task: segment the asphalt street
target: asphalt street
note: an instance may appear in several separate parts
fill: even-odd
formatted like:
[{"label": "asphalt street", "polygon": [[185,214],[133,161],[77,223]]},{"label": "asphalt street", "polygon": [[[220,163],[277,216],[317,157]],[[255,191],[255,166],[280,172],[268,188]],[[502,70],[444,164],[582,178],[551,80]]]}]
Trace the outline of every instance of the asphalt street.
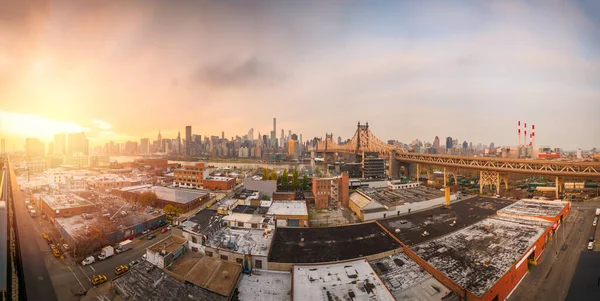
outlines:
[{"label": "asphalt street", "polygon": [[49,248],[35,227],[35,219],[31,217],[27,211],[24,201],[22,192],[20,190],[13,172],[11,176],[11,184],[13,199],[15,207],[17,225],[22,261],[24,277],[26,285],[27,300],[45,300],[49,301],[58,300],[46,266],[46,262],[54,258]]},{"label": "asphalt street", "polygon": [[[510,297],[509,300],[565,300],[577,263],[580,252],[588,252],[587,247],[589,234],[593,227],[592,222],[595,215],[595,209],[600,207],[600,200],[595,200],[582,203],[572,203],[572,210],[561,227],[557,230],[557,234],[553,240],[548,245],[542,254],[542,262],[537,266],[530,266],[530,271],[523,280]],[[596,231],[595,236],[597,242],[600,238],[600,231]],[[595,251],[600,250],[596,243]]]}]

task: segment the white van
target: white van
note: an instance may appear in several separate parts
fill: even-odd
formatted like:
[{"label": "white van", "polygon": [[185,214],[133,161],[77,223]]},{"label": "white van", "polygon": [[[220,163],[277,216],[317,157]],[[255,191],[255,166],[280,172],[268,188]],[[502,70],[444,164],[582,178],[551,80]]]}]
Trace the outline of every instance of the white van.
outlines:
[{"label": "white van", "polygon": [[595,217],[593,221],[593,225],[594,227],[597,226],[598,221],[598,217]]},{"label": "white van", "polygon": [[35,209],[34,208],[34,207],[30,205],[28,206],[27,207],[27,211],[30,212]]},{"label": "white van", "polygon": [[594,242],[589,242],[587,248],[588,250],[593,251],[594,247]]}]

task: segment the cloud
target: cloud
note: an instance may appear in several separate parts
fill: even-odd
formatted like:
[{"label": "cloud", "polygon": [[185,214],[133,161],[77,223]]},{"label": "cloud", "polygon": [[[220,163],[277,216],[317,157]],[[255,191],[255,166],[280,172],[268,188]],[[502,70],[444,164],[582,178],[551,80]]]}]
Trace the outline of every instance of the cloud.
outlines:
[{"label": "cloud", "polygon": [[93,124],[98,128],[102,130],[110,130],[112,127],[112,125],[104,121],[96,119],[97,120],[93,120]]},{"label": "cloud", "polygon": [[271,64],[254,57],[239,61],[230,60],[226,61],[222,61],[201,66],[192,76],[193,80],[200,84],[217,87],[222,87],[233,88],[238,87],[273,86],[285,79],[285,75],[279,71]]}]

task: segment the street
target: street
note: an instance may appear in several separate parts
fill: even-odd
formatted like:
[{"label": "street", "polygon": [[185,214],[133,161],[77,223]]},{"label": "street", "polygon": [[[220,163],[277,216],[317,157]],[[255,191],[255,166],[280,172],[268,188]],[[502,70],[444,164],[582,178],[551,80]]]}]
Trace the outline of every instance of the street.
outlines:
[{"label": "street", "polygon": [[[577,263],[580,252],[587,252],[588,237],[591,230],[596,208],[600,208],[600,200],[595,200],[582,203],[572,203],[572,210],[562,226],[558,230],[553,240],[549,242],[546,248],[542,254],[542,262],[537,266],[530,266],[530,270],[523,280],[510,297],[509,300],[565,300]],[[595,238],[597,242],[600,237],[600,231],[596,231]],[[598,245],[595,245],[595,251],[599,250]]]}]

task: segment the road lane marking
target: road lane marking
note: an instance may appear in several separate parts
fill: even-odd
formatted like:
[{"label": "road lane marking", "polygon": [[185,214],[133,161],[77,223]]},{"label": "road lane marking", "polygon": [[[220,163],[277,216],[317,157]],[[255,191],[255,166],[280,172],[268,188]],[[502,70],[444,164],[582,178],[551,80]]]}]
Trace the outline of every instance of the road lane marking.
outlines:
[{"label": "road lane marking", "polygon": [[94,267],[90,265],[89,267],[95,272],[97,271],[93,268]]},{"label": "road lane marking", "polygon": [[87,290],[86,289],[83,285],[79,279],[76,275],[71,268],[72,267],[68,267],[71,272],[78,282],[82,288],[83,290]]},{"label": "road lane marking", "polygon": [[81,266],[78,266],[79,268],[87,279],[90,281],[91,281],[91,280],[84,271]]}]

